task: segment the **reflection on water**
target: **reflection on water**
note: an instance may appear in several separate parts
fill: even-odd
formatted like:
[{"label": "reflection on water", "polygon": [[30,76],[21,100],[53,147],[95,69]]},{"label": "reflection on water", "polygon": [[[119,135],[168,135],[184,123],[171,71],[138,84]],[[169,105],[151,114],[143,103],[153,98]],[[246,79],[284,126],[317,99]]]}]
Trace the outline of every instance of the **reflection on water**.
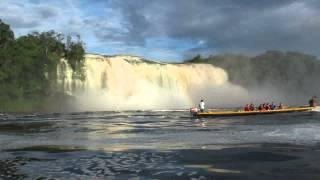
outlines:
[{"label": "reflection on water", "polygon": [[319,114],[315,112],[307,113],[272,115],[243,117],[197,119],[191,118],[187,112],[181,111],[170,112],[164,111],[142,112],[90,112],[63,114],[0,115],[0,179],[107,179],[206,179],[222,178],[245,179],[249,177],[253,179],[264,177],[268,179],[282,179],[286,177],[292,177],[293,179],[309,177],[318,179],[320,175],[320,150],[319,146],[320,138],[318,134],[320,129]]}]

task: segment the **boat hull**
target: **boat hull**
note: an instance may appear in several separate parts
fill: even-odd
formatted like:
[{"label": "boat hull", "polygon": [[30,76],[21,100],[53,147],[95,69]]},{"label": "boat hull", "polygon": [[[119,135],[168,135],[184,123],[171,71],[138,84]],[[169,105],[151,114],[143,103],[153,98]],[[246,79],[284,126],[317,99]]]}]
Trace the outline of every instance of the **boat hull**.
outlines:
[{"label": "boat hull", "polygon": [[313,111],[311,110],[318,108],[316,107],[294,107],[290,108],[281,109],[271,110],[253,111],[219,111],[201,112],[194,114],[194,116],[199,117],[215,117],[234,116],[242,116],[257,115],[272,114],[285,113],[298,112]]}]

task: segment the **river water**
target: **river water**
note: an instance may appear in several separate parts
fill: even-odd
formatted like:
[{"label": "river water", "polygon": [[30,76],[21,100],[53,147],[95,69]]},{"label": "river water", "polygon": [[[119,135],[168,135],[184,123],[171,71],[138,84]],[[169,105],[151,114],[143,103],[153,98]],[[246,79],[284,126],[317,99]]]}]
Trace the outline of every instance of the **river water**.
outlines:
[{"label": "river water", "polygon": [[90,112],[39,114],[0,114],[0,179],[320,179],[320,112],[295,113],[274,115],[262,115],[243,117],[213,118],[192,118],[187,111],[132,111],[128,112]]}]

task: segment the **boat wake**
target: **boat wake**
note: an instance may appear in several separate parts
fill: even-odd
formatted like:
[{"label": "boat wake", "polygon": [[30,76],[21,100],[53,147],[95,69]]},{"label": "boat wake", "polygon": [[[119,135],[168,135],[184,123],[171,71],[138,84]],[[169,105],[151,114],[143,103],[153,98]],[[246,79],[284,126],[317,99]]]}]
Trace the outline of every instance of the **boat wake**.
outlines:
[{"label": "boat wake", "polygon": [[171,109],[165,110],[167,109],[161,109],[157,110],[144,110],[142,111],[156,112],[185,112],[190,110],[187,109]]}]

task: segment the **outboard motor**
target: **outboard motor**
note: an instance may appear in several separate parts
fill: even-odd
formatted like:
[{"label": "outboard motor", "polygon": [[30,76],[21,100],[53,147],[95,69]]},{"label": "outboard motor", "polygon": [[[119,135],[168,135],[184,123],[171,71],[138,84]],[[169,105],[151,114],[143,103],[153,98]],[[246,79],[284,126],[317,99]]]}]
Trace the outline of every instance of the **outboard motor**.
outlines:
[{"label": "outboard motor", "polygon": [[194,117],[198,112],[198,108],[197,107],[193,107],[191,109],[190,107],[190,112]]}]

